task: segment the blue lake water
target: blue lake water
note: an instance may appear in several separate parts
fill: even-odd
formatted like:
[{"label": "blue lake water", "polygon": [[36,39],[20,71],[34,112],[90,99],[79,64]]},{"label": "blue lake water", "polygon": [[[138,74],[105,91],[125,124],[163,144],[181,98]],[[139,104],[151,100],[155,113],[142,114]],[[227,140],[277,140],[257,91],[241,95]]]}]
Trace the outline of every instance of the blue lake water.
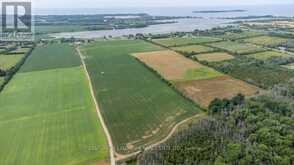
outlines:
[{"label": "blue lake water", "polygon": [[[181,31],[192,31],[196,29],[210,29],[214,27],[223,26],[229,25],[232,20],[222,19],[215,19],[217,18],[228,17],[251,16],[257,16],[268,15],[281,16],[294,17],[294,5],[268,5],[264,6],[239,6],[217,7],[196,7],[174,8],[135,8],[113,9],[65,9],[51,10],[49,9],[35,10],[35,14],[46,15],[60,15],[103,14],[121,14],[142,13],[146,13],[151,15],[162,16],[189,16],[202,17],[204,18],[190,19],[177,19],[178,23],[173,24],[169,24],[153,25],[145,28],[133,29],[107,30],[96,31],[74,32],[68,32],[64,33],[52,34],[51,36],[59,38],[67,38],[71,37],[82,38],[97,38],[110,35],[115,37],[124,35],[140,33],[165,33]],[[237,9],[246,10],[246,12],[216,13],[193,13],[193,11],[206,10],[235,10]]]},{"label": "blue lake water", "polygon": [[110,36],[117,37],[125,35],[141,33],[146,34],[150,33],[157,34],[163,33],[178,32],[188,32],[192,31],[196,29],[202,29],[200,30],[210,29],[214,27],[222,26],[226,26],[232,21],[230,20],[217,19],[207,18],[200,19],[196,18],[198,19],[180,19],[176,20],[177,22],[178,23],[169,24],[165,24],[153,25],[143,28],[122,29],[114,30],[103,30],[95,31],[73,32],[68,32],[51,34],[50,36],[57,38],[69,38],[73,37],[78,38],[99,38],[105,36]]}]

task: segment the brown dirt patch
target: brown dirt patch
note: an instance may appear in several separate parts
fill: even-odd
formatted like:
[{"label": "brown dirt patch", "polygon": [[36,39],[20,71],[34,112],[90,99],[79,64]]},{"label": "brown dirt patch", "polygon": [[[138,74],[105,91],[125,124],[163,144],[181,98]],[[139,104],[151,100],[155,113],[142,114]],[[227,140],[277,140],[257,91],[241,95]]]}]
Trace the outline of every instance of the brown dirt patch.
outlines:
[{"label": "brown dirt patch", "polygon": [[246,96],[252,96],[258,93],[259,89],[259,88],[256,87],[240,80],[234,79],[228,76],[221,76],[223,77],[219,77],[211,79],[203,80],[199,80],[184,82],[177,83],[176,86],[178,89],[180,91],[185,95],[196,102],[197,103],[204,107],[208,107],[208,106],[213,99],[218,98],[230,98],[240,93],[244,94]]},{"label": "brown dirt patch", "polygon": [[191,60],[175,52],[167,50],[168,51],[160,51],[143,53],[139,53],[135,54],[135,57],[141,61],[161,74],[165,79],[170,80],[175,80],[182,79],[187,71],[192,69],[196,69],[204,66]]},{"label": "brown dirt patch", "polygon": [[130,150],[134,149],[134,145],[129,143],[126,145],[129,150]]},{"label": "brown dirt patch", "polygon": [[89,165],[110,165],[110,163],[106,161],[98,161],[96,162]]}]

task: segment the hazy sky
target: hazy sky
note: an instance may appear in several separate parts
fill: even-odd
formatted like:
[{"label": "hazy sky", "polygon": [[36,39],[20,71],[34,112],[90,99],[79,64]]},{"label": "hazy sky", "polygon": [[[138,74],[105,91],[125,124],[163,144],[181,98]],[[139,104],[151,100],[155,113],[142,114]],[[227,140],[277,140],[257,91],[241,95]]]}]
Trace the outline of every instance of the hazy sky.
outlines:
[{"label": "hazy sky", "polygon": [[39,8],[103,8],[126,7],[165,7],[163,6],[169,7],[194,6],[192,7],[203,6],[223,6],[246,5],[277,4],[287,4],[294,3],[294,0],[32,0],[34,7]]}]

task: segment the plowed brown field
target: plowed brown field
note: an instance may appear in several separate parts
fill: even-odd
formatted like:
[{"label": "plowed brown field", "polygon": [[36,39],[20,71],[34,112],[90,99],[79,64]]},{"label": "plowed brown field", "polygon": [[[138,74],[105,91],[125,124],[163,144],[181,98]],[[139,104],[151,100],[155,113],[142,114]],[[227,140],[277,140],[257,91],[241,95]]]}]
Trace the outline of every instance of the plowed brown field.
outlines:
[{"label": "plowed brown field", "polygon": [[230,98],[238,94],[239,93],[241,93],[247,96],[251,96],[257,94],[259,89],[256,87],[245,82],[235,79],[232,78],[228,76],[221,76],[223,77],[218,77],[210,79],[202,80],[190,81],[177,83],[176,87],[177,85],[178,90],[182,92],[183,94],[199,104],[204,107],[208,107],[208,106],[213,99],[217,98]]},{"label": "plowed brown field", "polygon": [[182,79],[189,70],[200,68],[204,66],[189,59],[175,52],[168,50],[164,51],[159,51],[143,53],[139,53],[135,54],[135,57],[147,65],[155,70],[166,79],[169,80],[177,80]]}]

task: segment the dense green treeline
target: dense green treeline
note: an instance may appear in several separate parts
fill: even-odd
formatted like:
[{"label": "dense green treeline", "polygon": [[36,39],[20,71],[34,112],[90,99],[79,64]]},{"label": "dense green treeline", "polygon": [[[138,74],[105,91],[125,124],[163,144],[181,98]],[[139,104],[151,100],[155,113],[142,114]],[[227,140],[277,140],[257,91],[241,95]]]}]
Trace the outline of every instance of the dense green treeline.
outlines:
[{"label": "dense green treeline", "polygon": [[139,159],[140,164],[147,164],[151,162],[154,164],[185,164],[226,165],[224,164],[243,165],[261,164],[272,165],[276,164],[283,165],[287,165],[294,164],[294,102],[293,98],[294,94],[293,90],[294,86],[293,79],[287,83],[276,85],[269,94],[245,100],[243,96],[239,95],[230,100],[226,99],[221,100],[217,99],[210,104],[209,111],[210,117],[190,126],[186,129],[181,131],[165,144],[160,146],[153,150],[143,154]]}]

